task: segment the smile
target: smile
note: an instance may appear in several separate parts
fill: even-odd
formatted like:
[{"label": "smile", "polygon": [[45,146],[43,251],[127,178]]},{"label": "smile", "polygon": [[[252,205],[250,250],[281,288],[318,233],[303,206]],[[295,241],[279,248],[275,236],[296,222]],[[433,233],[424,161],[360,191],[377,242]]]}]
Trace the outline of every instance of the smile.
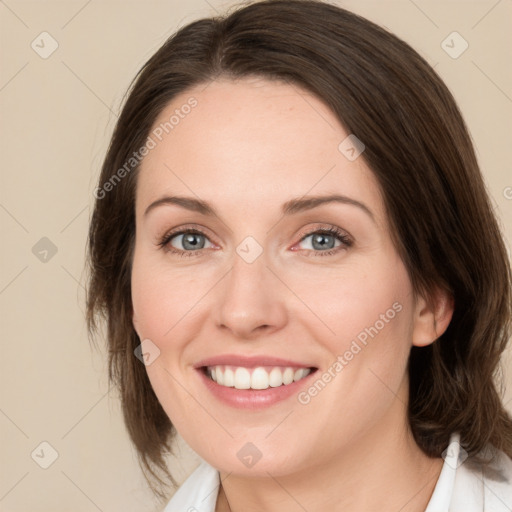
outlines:
[{"label": "smile", "polygon": [[209,378],[221,386],[243,390],[263,390],[290,385],[291,383],[299,381],[311,373],[311,368],[298,368],[279,366],[264,366],[249,368],[240,366],[218,365],[204,367],[204,371]]},{"label": "smile", "polygon": [[236,408],[259,410],[288,400],[297,395],[314,376],[319,367],[310,365],[307,359],[299,360],[292,360],[266,355],[219,354],[197,362],[194,367],[206,391],[216,399],[226,405]]}]

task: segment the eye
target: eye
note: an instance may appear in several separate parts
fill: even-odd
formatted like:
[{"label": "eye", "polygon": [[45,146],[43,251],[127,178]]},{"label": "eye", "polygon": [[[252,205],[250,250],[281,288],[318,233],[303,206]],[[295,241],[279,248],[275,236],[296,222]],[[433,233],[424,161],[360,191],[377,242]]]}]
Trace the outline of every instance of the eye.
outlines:
[{"label": "eye", "polygon": [[[305,235],[296,246],[292,247],[293,251],[301,250],[309,252],[316,256],[326,256],[334,254],[353,245],[353,242],[350,236],[335,226],[328,228],[318,229]],[[203,249],[208,249],[216,246],[209,239],[206,234],[197,229],[184,229],[180,230],[165,234],[158,245],[168,252],[183,256],[191,256],[201,254]]]},{"label": "eye", "polygon": [[327,229],[319,229],[311,232],[302,238],[298,245],[299,250],[313,251],[314,255],[322,256],[331,255],[349,247],[354,243],[347,234],[335,227],[332,227]]},{"label": "eye", "polygon": [[173,232],[165,235],[158,245],[170,252],[179,254],[185,256],[191,255],[204,249],[213,247],[213,245],[204,233],[196,229],[181,230],[183,231]]}]

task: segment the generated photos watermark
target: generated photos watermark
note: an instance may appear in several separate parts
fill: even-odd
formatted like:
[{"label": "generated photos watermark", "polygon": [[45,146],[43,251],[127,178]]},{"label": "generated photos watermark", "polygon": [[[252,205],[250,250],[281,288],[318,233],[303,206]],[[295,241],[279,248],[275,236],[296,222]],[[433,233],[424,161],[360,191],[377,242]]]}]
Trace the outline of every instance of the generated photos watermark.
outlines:
[{"label": "generated photos watermark", "polygon": [[94,197],[99,200],[103,199],[110,192],[129,174],[136,169],[143,159],[157,146],[158,142],[161,142],[164,136],[168,134],[177,127],[182,120],[199,104],[195,97],[190,97],[187,102],[181,105],[180,108],[176,108],[168,120],[160,124],[154,128],[144,144],[127,159],[123,166],[116,170],[107,181],[103,183],[101,187],[97,187],[93,192]]},{"label": "generated photos watermark", "polygon": [[341,355],[338,355],[336,359],[317,379],[308,389],[299,393],[297,397],[298,401],[303,405],[309,404],[313,398],[317,396],[353,359],[368,345],[369,341],[377,336],[382,329],[402,311],[403,307],[399,302],[395,302],[385,313],[379,315],[379,319],[375,321],[373,325],[362,330],[351,343],[349,348]]}]

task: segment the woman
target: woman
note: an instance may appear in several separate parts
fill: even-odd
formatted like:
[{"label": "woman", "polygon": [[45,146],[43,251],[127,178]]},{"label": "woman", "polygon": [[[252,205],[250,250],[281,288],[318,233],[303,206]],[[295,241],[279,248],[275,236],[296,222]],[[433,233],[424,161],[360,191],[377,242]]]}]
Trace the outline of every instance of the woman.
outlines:
[{"label": "woman", "polygon": [[98,314],[107,321],[111,379],[119,386],[126,425],[156,493],[165,494],[158,486],[172,479],[164,461],[176,430],[204,461],[166,506],[166,511],[408,511],[504,511],[512,509],[512,421],[502,403],[493,378],[510,335],[511,274],[503,241],[486,192],[467,130],[451,94],[429,65],[405,43],[368,21],[327,3],[305,0],[276,0],[253,3],[223,18],[201,20],[184,27],[164,44],[141,70],[124,105],[102,169],[89,235],[91,271],[88,300],[88,321],[92,331]]}]

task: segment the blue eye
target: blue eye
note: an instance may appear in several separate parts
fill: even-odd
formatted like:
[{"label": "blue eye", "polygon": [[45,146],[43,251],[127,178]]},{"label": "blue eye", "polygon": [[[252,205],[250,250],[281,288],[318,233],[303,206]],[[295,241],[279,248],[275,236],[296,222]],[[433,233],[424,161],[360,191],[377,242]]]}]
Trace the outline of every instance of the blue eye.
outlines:
[{"label": "blue eye", "polygon": [[178,253],[182,255],[192,255],[191,253],[197,252],[204,248],[208,248],[212,246],[206,235],[197,230],[189,229],[178,232],[175,232],[164,236],[159,245],[174,253]]},{"label": "blue eye", "polygon": [[[297,245],[302,245],[299,250],[308,252],[312,256],[328,256],[336,253],[353,245],[352,239],[346,234],[338,228],[333,227],[326,229],[318,229],[304,236]],[[164,235],[158,245],[167,251],[182,256],[193,256],[202,254],[202,249],[207,249],[214,246],[205,234],[196,229],[188,229],[177,232],[174,232]]]},{"label": "blue eye", "polygon": [[306,240],[310,239],[309,243],[309,247],[303,247],[303,249],[326,250],[331,249],[342,244],[334,235],[321,232],[317,232],[312,234],[308,235],[301,240],[301,242],[305,242]]},{"label": "blue eye", "polygon": [[353,243],[349,236],[348,236],[340,230],[333,227],[333,228],[317,230],[303,237],[299,243],[302,244],[306,242],[305,247],[304,246],[300,248],[301,250],[312,251],[315,256],[325,256],[333,254],[344,248],[350,247]]}]

